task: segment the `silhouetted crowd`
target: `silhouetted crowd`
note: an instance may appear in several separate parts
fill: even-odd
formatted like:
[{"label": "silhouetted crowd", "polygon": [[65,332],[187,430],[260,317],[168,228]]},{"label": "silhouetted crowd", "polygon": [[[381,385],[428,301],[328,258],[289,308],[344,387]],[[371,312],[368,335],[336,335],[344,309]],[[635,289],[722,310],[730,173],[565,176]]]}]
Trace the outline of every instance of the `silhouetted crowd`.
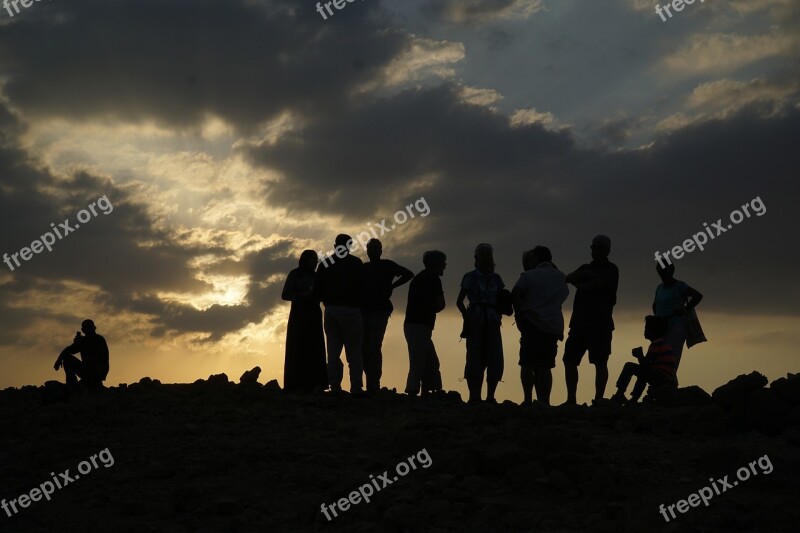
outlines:
[{"label": "silhouetted crowd", "polygon": [[[328,391],[340,395],[344,369],[341,356],[344,349],[348,365],[351,394],[357,397],[376,394],[381,390],[383,340],[393,308],[391,298],[394,289],[409,283],[403,331],[408,346],[409,368],[404,392],[409,396],[426,395],[442,390],[440,363],[432,337],[437,314],[446,307],[441,278],[447,265],[447,255],[435,249],[422,254],[423,269],[418,274],[382,256],[382,244],[377,238],[367,242],[368,263],[350,254],[352,238],[342,233],[335,238],[334,254],[322,261],[312,249],[302,252],[298,266],[287,275],[281,298],[291,302],[286,338],[284,390],[290,392]],[[565,276],[554,264],[550,249],[541,245],[522,253],[523,272],[510,292],[496,272],[492,245],[481,242],[474,250],[474,269],[464,274],[455,304],[463,316],[462,338],[466,339],[465,379],[469,390],[468,403],[480,402],[486,381],[486,402],[496,403],[495,392],[505,370],[501,331],[502,317],[514,315],[520,335],[519,366],[525,404],[531,404],[535,389],[537,401],[549,405],[558,343],[564,340],[563,302],[569,297],[569,284],[577,289],[563,356],[568,404],[576,404],[579,366],[585,354],[595,369],[595,402],[604,399],[614,326],[613,315],[619,279],[618,267],[608,260],[611,248],[610,238],[600,234],[591,241],[591,261]],[[617,391],[610,399],[621,403],[638,401],[648,384],[652,393],[678,386],[677,372],[684,346],[706,341],[693,308],[703,299],[701,293],[674,277],[674,265],[656,265],[662,282],[657,286],[651,315],[646,317],[644,335],[651,343],[646,353],[641,347],[631,350],[637,362],[626,363],[616,383]],[[105,339],[97,333],[94,321],[86,319],[70,345],[61,352],[54,366],[57,371],[63,366],[68,386],[100,389],[109,372],[109,353]],[[624,395],[633,377],[638,378],[629,398]]]},{"label": "silhouetted crowd", "polygon": [[[350,254],[351,237],[342,233],[335,238],[334,255],[322,262],[313,249],[302,252],[298,267],[288,274],[282,297],[292,303],[287,329],[284,384],[285,391],[298,392],[329,389],[332,394],[340,394],[344,367],[340,356],[344,350],[348,365],[351,394],[358,397],[379,393],[382,370],[382,343],[393,308],[391,298],[393,290],[409,282],[408,296],[403,331],[408,346],[409,368],[404,392],[409,396],[426,395],[443,389],[439,361],[432,338],[437,314],[446,307],[441,278],[447,265],[447,255],[435,249],[422,254],[424,269],[415,275],[403,266],[382,257],[382,244],[377,238],[367,242],[368,263]],[[576,404],[579,365],[587,351],[590,363],[595,366],[595,402],[604,398],[614,322],[612,316],[619,280],[618,268],[608,259],[612,245],[609,236],[597,235],[591,243],[591,261],[565,276],[555,265],[549,248],[540,245],[522,254],[523,273],[510,291],[496,272],[492,245],[481,242],[474,250],[475,268],[463,275],[456,304],[464,319],[461,337],[467,340],[464,375],[469,391],[468,403],[481,402],[484,380],[487,402],[496,403],[495,392],[505,370],[501,331],[502,317],[514,315],[520,334],[519,364],[525,404],[532,403],[534,389],[537,400],[549,405],[558,343],[564,340],[563,302],[568,298],[570,284],[577,289],[563,356],[568,404]],[[677,371],[685,341],[693,323],[699,329],[693,309],[703,297],[699,292],[673,277],[674,265],[656,267],[663,282],[657,286],[652,315],[645,318],[645,337],[651,342],[646,354],[641,347],[631,351],[638,363],[626,363],[616,385],[618,390],[610,399],[621,402],[637,402],[649,383],[651,390],[677,386]],[[637,379],[630,400],[624,395],[634,375]],[[324,317],[319,303],[324,304]]]}]

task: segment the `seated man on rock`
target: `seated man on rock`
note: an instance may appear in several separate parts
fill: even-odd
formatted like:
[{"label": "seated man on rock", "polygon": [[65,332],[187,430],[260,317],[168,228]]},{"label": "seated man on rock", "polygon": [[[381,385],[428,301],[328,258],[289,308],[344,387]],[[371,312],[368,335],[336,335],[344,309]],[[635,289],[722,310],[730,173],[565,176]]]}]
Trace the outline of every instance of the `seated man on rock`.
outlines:
[{"label": "seated man on rock", "polygon": [[[82,322],[81,329],[83,333],[77,332],[72,344],[63,350],[56,361],[54,367],[57,372],[63,365],[66,376],[67,385],[75,387],[78,383],[77,378],[81,378],[80,383],[89,389],[103,389],[102,383],[106,378],[109,371],[109,351],[104,337],[96,333],[95,323],[88,319]],[[82,355],[80,359],[74,356],[78,353]]]},{"label": "seated man on rock", "polygon": [[[610,399],[619,403],[637,403],[648,384],[653,388],[669,385],[676,386],[676,358],[670,346],[665,342],[664,337],[666,333],[667,323],[663,317],[647,316],[645,320],[645,328],[644,335],[651,343],[645,356],[641,347],[634,348],[631,353],[640,363],[629,362],[625,364],[616,384],[618,390]],[[630,401],[626,399],[625,392],[633,376],[638,378],[632,391]]]}]

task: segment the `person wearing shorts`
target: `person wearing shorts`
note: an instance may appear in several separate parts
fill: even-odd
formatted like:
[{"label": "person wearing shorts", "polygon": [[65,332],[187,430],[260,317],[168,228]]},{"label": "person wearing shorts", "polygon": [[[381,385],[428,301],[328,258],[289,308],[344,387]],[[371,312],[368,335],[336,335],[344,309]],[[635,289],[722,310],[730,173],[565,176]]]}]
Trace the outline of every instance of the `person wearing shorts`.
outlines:
[{"label": "person wearing shorts", "polygon": [[[475,269],[465,274],[462,279],[460,291],[456,300],[456,304],[464,320],[466,336],[466,361],[464,375],[468,385],[469,395],[468,403],[473,404],[480,402],[482,386],[485,374],[487,387],[486,402],[496,404],[495,393],[504,371],[504,360],[501,331],[502,316],[499,307],[499,295],[505,286],[501,277],[496,273],[492,246],[487,243],[481,243],[474,249]],[[468,307],[464,305],[465,298],[469,303]]]},{"label": "person wearing shorts", "polygon": [[608,260],[611,245],[610,238],[604,235],[599,235],[593,238],[591,246],[592,262],[581,266],[577,270],[566,276],[566,281],[577,288],[565,351],[563,358],[567,391],[567,405],[573,405],[577,403],[578,368],[585,353],[589,351],[589,362],[596,368],[595,385],[595,401],[601,400],[604,396],[608,375],[607,363],[611,352],[611,343],[614,326],[612,315],[616,299],[619,275],[617,266]]},{"label": "person wearing shorts", "polygon": [[524,396],[523,406],[532,404],[532,394],[535,386],[537,400],[549,406],[552,386],[552,370],[555,366],[558,340],[563,340],[564,323],[562,311],[562,305],[568,296],[569,292],[565,277],[552,263],[552,255],[549,249],[541,245],[523,254],[523,272],[513,290],[516,323],[521,335],[520,344],[520,355],[521,379]]}]

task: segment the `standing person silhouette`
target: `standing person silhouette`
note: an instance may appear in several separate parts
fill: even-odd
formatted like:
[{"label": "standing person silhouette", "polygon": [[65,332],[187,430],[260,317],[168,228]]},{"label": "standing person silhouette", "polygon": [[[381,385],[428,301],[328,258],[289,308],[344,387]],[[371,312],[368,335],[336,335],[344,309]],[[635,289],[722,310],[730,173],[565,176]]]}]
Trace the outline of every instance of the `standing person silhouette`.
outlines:
[{"label": "standing person silhouette", "polygon": [[704,296],[684,282],[674,278],[675,267],[673,263],[663,267],[656,265],[657,272],[662,281],[657,287],[652,308],[655,316],[667,319],[666,333],[664,337],[665,342],[671,347],[676,360],[676,372],[681,360],[682,352],[687,335],[686,325],[684,316],[687,311],[697,306]]},{"label": "standing person silhouette", "polygon": [[607,363],[611,352],[612,333],[614,329],[612,314],[616,299],[619,276],[618,267],[608,260],[611,246],[610,238],[604,235],[596,235],[591,244],[592,262],[581,266],[575,271],[566,276],[566,281],[577,288],[573,306],[573,311],[569,326],[570,327],[563,358],[567,391],[567,405],[575,405],[578,381],[578,368],[586,351],[589,351],[589,362],[595,366],[595,401],[601,400],[604,396],[608,375]]},{"label": "standing person silhouette", "polygon": [[[501,314],[498,309],[498,293],[505,287],[501,278],[494,270],[493,248],[490,244],[482,243],[475,248],[475,269],[464,275],[456,303],[464,318],[466,337],[466,362],[464,376],[468,383],[469,393],[469,404],[481,401],[481,392],[485,371],[487,386],[487,402],[496,403],[495,394],[497,386],[503,375],[504,364],[502,340],[500,331],[501,323]],[[469,302],[469,308],[464,305],[465,297]]]},{"label": "standing person silhouette", "polygon": [[556,367],[557,345],[558,341],[563,340],[564,324],[562,305],[569,295],[569,291],[564,274],[553,265],[551,252],[547,247],[539,246],[523,254],[523,272],[513,290],[517,326],[521,333],[520,354],[521,379],[524,396],[523,405],[532,404],[532,393],[535,385],[537,400],[549,406],[552,386],[552,368]]},{"label": "standing person silhouette", "polygon": [[362,260],[350,254],[352,239],[348,234],[338,234],[335,240],[334,248],[337,259],[334,263],[323,262],[319,265],[314,285],[314,294],[325,304],[324,319],[324,330],[327,338],[328,378],[331,392],[337,394],[341,392],[341,384],[343,377],[343,365],[341,361],[341,352],[344,347],[348,363],[352,395],[359,397],[363,395],[363,365],[362,360],[363,322],[360,308],[363,296]]},{"label": "standing person silhouette", "polygon": [[292,303],[287,325],[284,374],[284,390],[288,392],[313,392],[318,386],[326,390],[328,383],[326,364],[325,341],[323,333],[322,313],[320,309],[319,300],[313,292],[313,288],[318,257],[314,250],[306,250],[300,255],[299,266],[288,273],[282,293],[282,299]]},{"label": "standing person silhouette", "polygon": [[436,314],[445,308],[445,302],[441,279],[447,264],[446,256],[442,251],[434,250],[423,253],[423,262],[425,269],[418,273],[409,284],[409,288],[404,326],[404,335],[407,342],[409,354],[409,370],[405,392],[410,396],[415,396],[420,393],[424,396],[429,393],[441,390],[442,386],[439,360],[432,339],[433,330],[435,326]]},{"label": "standing person silhouette", "polygon": [[[71,345],[63,349],[55,363],[54,368],[57,371],[63,366],[65,372],[67,385],[74,387],[78,385],[78,378],[82,378],[80,383],[88,389],[96,390],[101,389],[109,371],[109,351],[105,338],[97,333],[94,322],[90,319],[85,319],[81,325],[81,332],[77,332]],[[78,353],[82,356],[79,360],[74,356]]]},{"label": "standing person silhouette", "polygon": [[366,378],[366,388],[368,393],[377,393],[380,389],[380,381],[382,374],[382,345],[389,318],[393,310],[390,298],[394,289],[408,283],[414,276],[413,272],[391,260],[381,259],[382,251],[382,244],[380,240],[374,238],[367,242],[366,248],[369,261],[363,265],[364,287],[364,299],[362,307],[362,317],[364,325],[364,335],[362,356],[364,371]]}]

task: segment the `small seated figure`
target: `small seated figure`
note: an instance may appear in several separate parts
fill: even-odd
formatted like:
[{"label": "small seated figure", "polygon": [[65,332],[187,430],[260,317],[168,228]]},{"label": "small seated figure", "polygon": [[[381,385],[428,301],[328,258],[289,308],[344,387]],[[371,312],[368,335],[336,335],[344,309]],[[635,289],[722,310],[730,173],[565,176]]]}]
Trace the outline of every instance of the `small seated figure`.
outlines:
[{"label": "small seated figure", "polygon": [[[644,337],[651,341],[646,356],[643,352],[642,347],[633,348],[632,354],[640,363],[629,362],[625,364],[616,384],[618,390],[611,399],[619,403],[637,403],[648,384],[653,388],[665,385],[676,386],[676,359],[672,349],[664,339],[667,327],[667,322],[663,317],[647,316],[645,320],[645,326]],[[633,376],[638,378],[632,391],[630,400],[626,399],[625,392]]]},{"label": "small seated figure", "polygon": [[[96,390],[104,388],[102,382],[106,379],[109,369],[109,352],[105,338],[97,333],[93,320],[87,319],[82,322],[81,327],[82,334],[77,332],[72,344],[63,350],[56,361],[54,367],[57,372],[63,365],[66,376],[67,385],[74,387],[78,385],[78,378],[82,379],[80,383],[88,389]],[[78,353],[82,355],[80,359],[74,356]]]}]

